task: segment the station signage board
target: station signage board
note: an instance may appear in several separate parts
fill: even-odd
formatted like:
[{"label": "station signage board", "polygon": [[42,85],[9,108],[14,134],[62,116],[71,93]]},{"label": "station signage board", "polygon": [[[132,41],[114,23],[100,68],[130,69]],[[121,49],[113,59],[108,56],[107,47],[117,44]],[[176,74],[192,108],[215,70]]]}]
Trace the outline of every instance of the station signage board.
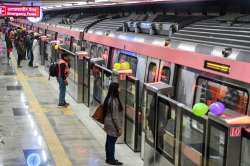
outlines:
[{"label": "station signage board", "polygon": [[40,17],[40,6],[0,6],[0,16],[5,17]]}]

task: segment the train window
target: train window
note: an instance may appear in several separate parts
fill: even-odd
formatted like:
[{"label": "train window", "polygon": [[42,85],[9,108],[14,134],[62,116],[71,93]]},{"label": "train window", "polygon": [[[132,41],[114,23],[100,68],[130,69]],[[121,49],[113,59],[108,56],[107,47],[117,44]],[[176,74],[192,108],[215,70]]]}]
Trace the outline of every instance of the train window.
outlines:
[{"label": "train window", "polygon": [[103,49],[102,47],[99,47],[97,53],[97,57],[102,57]]},{"label": "train window", "polygon": [[157,149],[161,152],[168,157],[173,160],[174,159],[175,145],[175,124],[176,116],[174,108],[171,108],[170,104],[165,101],[159,100],[158,107],[159,108],[158,112],[157,129]]},{"label": "train window", "polygon": [[145,128],[146,138],[147,142],[153,146],[155,139],[155,115],[156,99],[154,95],[148,92],[147,95],[147,100],[146,104],[147,102],[146,109],[146,117]]},{"label": "train window", "polygon": [[132,73],[133,71],[133,76],[136,76],[137,65],[138,61],[137,57],[128,55],[123,53],[120,53],[119,56],[119,60],[120,64],[122,62],[127,62],[131,65]]},{"label": "train window", "polygon": [[225,147],[226,143],[225,144],[226,139],[226,135],[225,131],[222,130],[216,127],[212,126],[210,126],[210,130],[208,146],[208,166],[224,166],[225,151]]},{"label": "train window", "polygon": [[169,84],[170,80],[170,78],[171,72],[169,67],[165,66],[162,68],[161,75],[161,81],[167,84]]},{"label": "train window", "polygon": [[157,67],[156,63],[151,62],[149,65],[148,71],[147,82],[148,83],[155,82],[156,74]]},{"label": "train window", "polygon": [[214,81],[206,78],[200,77],[198,77],[196,88],[195,99],[195,103],[200,102],[206,103],[208,105],[212,104],[214,102],[218,101],[223,102],[226,108],[244,114],[248,113],[247,112],[247,108],[249,97],[249,95],[247,91],[239,87],[233,86],[232,85],[217,81]]},{"label": "train window", "polygon": [[[180,165],[185,166],[185,165],[192,166],[202,166],[203,158],[204,146],[203,146],[205,141],[204,138],[204,134],[205,124],[185,114],[184,113],[182,117],[181,132],[181,145],[180,150],[181,154],[180,155]],[[192,127],[191,123],[194,122],[194,120],[196,124],[199,124],[200,128],[200,130],[196,130],[198,129]]]},{"label": "train window", "polygon": [[96,45],[92,45],[90,51],[90,57],[93,58],[97,58],[97,46]]},{"label": "train window", "polygon": [[92,72],[93,72],[94,80],[94,85],[93,94],[94,98],[97,102],[101,103],[102,91],[102,73],[101,69],[95,66],[94,65]]}]

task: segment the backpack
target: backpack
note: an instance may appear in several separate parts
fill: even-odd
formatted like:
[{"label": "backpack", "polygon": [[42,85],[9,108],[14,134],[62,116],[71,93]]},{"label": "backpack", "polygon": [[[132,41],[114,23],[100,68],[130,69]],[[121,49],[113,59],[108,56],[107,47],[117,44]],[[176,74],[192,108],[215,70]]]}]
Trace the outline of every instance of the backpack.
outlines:
[{"label": "backpack", "polygon": [[49,79],[50,81],[50,77],[57,77],[58,75],[58,63],[56,62],[52,62],[49,67]]}]

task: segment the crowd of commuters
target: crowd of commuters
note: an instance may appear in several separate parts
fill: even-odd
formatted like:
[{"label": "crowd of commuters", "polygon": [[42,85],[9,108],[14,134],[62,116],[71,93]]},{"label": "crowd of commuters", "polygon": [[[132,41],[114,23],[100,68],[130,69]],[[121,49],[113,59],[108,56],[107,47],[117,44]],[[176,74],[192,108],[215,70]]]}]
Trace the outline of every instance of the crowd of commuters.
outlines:
[{"label": "crowd of commuters", "polygon": [[39,52],[39,44],[38,40],[39,36],[38,33],[31,32],[25,31],[27,30],[19,27],[17,28],[6,28],[6,30],[4,32],[6,45],[7,51],[7,60],[8,64],[11,58],[13,51],[13,47],[15,47],[17,54],[17,63],[19,68],[21,68],[21,61],[24,60],[29,60],[29,63],[28,63],[30,67],[38,67],[39,63],[39,57],[40,59]]}]

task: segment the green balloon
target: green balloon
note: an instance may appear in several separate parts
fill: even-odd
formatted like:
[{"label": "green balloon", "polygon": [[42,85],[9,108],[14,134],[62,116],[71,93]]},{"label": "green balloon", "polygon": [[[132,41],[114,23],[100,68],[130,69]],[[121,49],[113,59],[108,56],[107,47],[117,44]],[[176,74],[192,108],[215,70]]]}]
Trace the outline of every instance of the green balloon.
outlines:
[{"label": "green balloon", "polygon": [[196,103],[193,107],[192,111],[195,115],[200,117],[205,115],[208,111],[208,106],[206,104],[202,103]]}]

